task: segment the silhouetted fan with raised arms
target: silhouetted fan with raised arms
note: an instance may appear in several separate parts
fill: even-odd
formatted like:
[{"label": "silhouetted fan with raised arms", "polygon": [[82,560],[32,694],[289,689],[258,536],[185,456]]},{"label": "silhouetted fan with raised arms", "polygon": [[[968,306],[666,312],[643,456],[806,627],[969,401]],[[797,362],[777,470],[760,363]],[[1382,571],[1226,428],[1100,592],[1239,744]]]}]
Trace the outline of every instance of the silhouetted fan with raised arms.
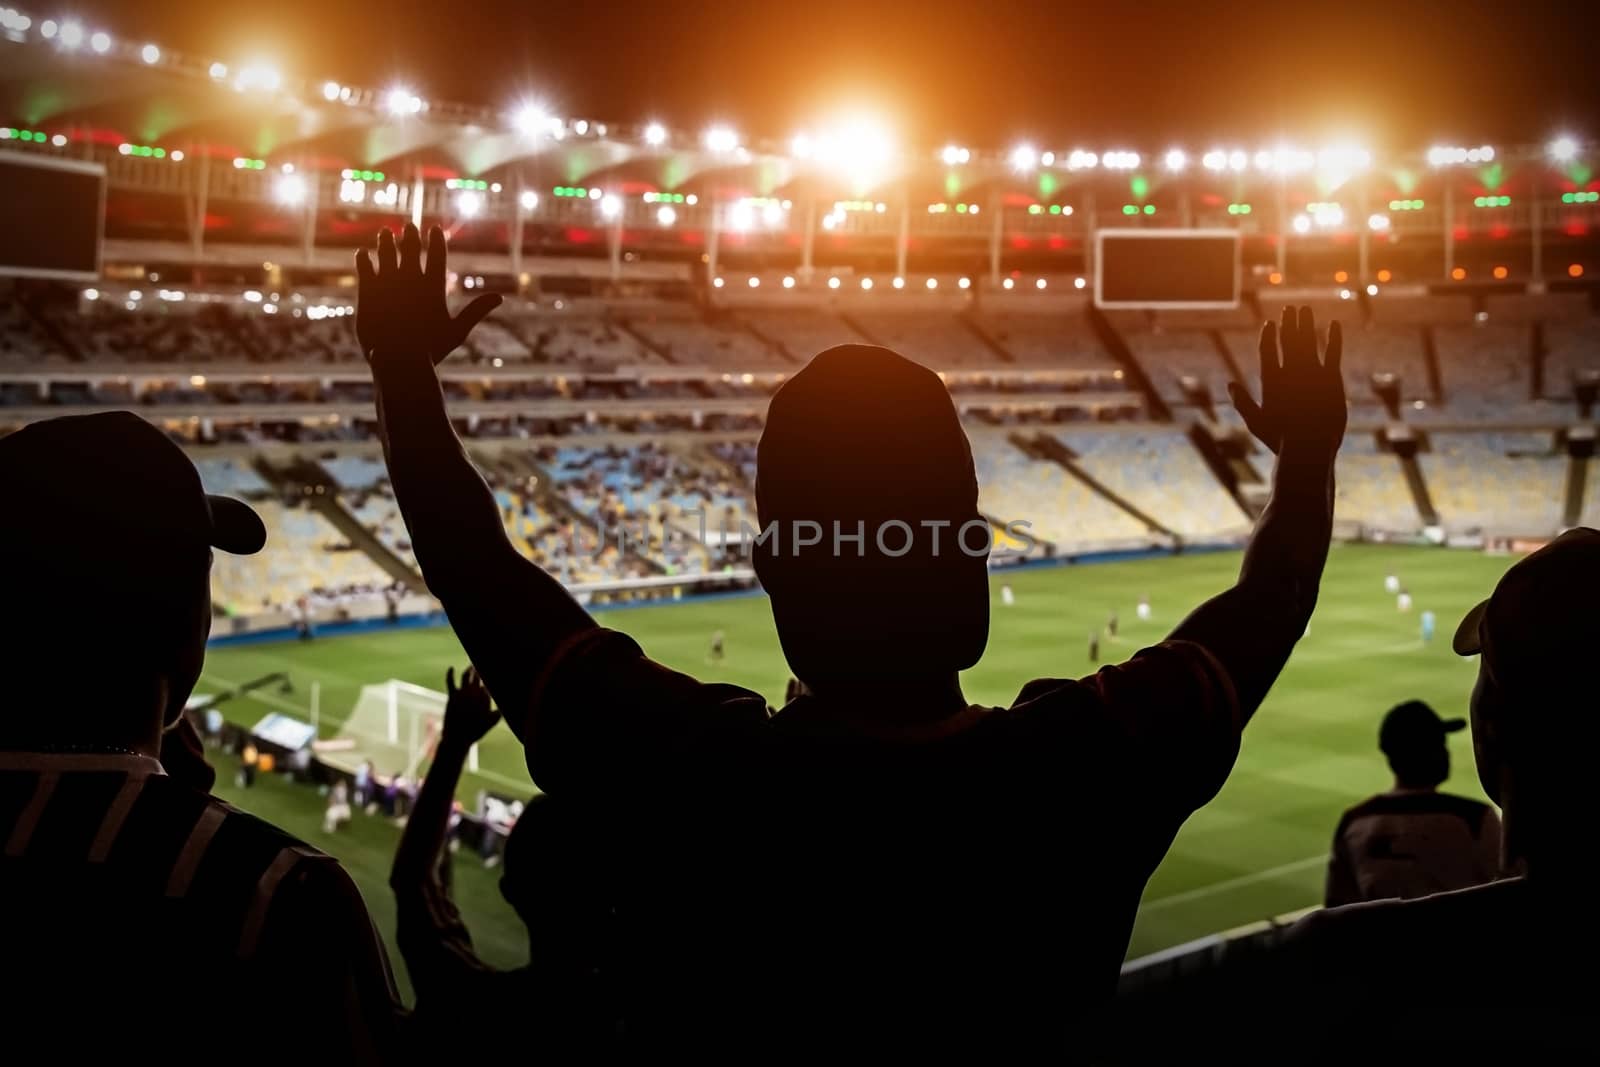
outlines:
[{"label": "silhouetted fan with raised arms", "polygon": [[1277,454],[1272,493],[1233,585],[1201,606],[1160,643],[1082,680],[1038,679],[1004,709],[969,705],[957,676],[980,659],[988,636],[988,522],[979,514],[972,451],[946,388],[934,373],[884,348],[849,344],[820,353],[773,396],[757,458],[756,504],[765,531],[753,554],[787,660],[805,690],[775,715],[755,692],[696,680],[652,662],[630,637],[598,626],[558,582],[518,554],[449,420],[435,367],[499,301],[483,295],[453,319],[445,305],[445,238],[410,228],[379,236],[376,265],[361,252],[358,332],[373,369],[389,471],[423,574],[525,750],[532,778],[585,832],[552,835],[547,878],[575,868],[602,887],[610,923],[594,933],[620,1042],[637,1049],[787,1055],[810,1052],[1058,1053],[1083,1047],[1111,994],[1143,887],[1186,817],[1213,796],[1231,770],[1243,728],[1283,667],[1313,608],[1332,530],[1332,469],[1346,421],[1337,323],[1321,359],[1310,312],[1289,310],[1261,331],[1262,400],[1236,389],[1233,400],[1250,429]]}]

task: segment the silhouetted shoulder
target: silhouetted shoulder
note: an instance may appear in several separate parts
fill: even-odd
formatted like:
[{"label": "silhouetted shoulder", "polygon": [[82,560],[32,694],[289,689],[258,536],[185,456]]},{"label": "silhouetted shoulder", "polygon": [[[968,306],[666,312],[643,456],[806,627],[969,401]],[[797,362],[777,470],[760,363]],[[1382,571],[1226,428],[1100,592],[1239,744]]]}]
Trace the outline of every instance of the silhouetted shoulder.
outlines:
[{"label": "silhouetted shoulder", "polygon": [[1386,816],[1443,816],[1459,818],[1473,837],[1479,836],[1486,818],[1493,817],[1493,809],[1486,803],[1468,798],[1430,791],[1413,793],[1391,792],[1376,795],[1346,810],[1341,817],[1336,834],[1341,836],[1352,823],[1364,818]]},{"label": "silhouetted shoulder", "polygon": [[639,770],[642,764],[660,769],[676,758],[713,758],[728,746],[739,744],[766,724],[771,714],[764,696],[726,683],[705,683],[649,659],[631,636],[596,626],[576,633],[560,644],[536,680],[526,714],[525,739],[530,773],[540,788],[553,792],[570,783],[600,782]]},{"label": "silhouetted shoulder", "polygon": [[1216,795],[1236,759],[1242,723],[1241,709],[1232,681],[1215,656],[1197,642],[1169,640],[1142,650],[1125,663],[1108,666],[1087,677],[1075,680],[1040,679],[1026,684],[1008,713],[1042,735],[1060,733],[1065,740],[1097,741],[1096,759],[1120,760],[1123,767],[1140,770],[1143,778],[1186,814]]}]

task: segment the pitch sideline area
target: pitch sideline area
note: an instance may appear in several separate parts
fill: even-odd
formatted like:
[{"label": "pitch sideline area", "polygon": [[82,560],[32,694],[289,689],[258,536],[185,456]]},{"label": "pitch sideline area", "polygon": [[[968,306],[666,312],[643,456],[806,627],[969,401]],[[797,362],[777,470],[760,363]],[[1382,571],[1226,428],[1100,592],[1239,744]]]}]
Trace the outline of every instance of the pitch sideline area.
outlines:
[{"label": "pitch sideline area", "polygon": [[[1464,714],[1476,665],[1451,655],[1448,638],[1458,617],[1490,590],[1511,559],[1445,549],[1336,546],[1309,633],[1247,734],[1238,764],[1220,796],[1188,822],[1148,888],[1128,954],[1137,956],[1319,901],[1324,855],[1341,809],[1388,784],[1388,771],[1376,747],[1377,721],[1388,707],[1406,698],[1426,699],[1447,716]],[[1071,567],[1039,568],[995,575],[992,636],[985,659],[963,679],[970,700],[1003,705],[1032,677],[1087,674],[1089,634],[1099,632],[1101,661],[1118,661],[1160,637],[1197,603],[1232,582],[1240,556],[1227,552]],[[249,725],[270,709],[305,715],[309,685],[320,682],[321,733],[333,737],[366,685],[392,678],[442,690],[445,669],[466,661],[451,632],[438,628],[212,649],[201,692],[278,670],[288,672],[296,689],[286,696],[268,692],[224,706],[229,717]],[[604,612],[602,622],[633,634],[653,657],[702,678],[739,683],[780,701],[787,675],[766,602],[760,597],[729,597]],[[463,782],[465,801],[482,788],[514,792],[531,788],[518,743],[499,728],[481,746],[481,768]],[[1453,736],[1451,791],[1480,797],[1467,735]],[[1071,853],[1070,820],[1095,817],[1094,798],[1083,798],[1074,812],[1064,813],[1059,847]],[[1411,613],[1401,613],[1383,583],[1393,572],[1415,599]],[[1421,611],[1436,613],[1439,634],[1425,647],[1418,632]],[[726,659],[709,662],[710,634],[726,633]],[[1151,598],[1153,619],[1138,621],[1134,607],[1142,594]],[[382,880],[359,879],[368,898],[388,893]],[[1000,583],[1011,584],[1016,602],[1002,605]],[[1104,636],[1111,614],[1118,616],[1119,638]],[[338,855],[340,841],[311,838]],[[321,799],[307,789],[305,803],[320,811]],[[521,943],[504,948],[514,958]]]}]

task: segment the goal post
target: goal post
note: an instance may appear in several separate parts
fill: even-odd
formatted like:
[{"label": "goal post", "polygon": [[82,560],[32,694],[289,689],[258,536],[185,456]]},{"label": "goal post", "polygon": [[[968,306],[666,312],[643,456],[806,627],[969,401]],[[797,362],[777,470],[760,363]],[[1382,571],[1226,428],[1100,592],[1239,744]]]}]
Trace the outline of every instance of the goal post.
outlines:
[{"label": "goal post", "polygon": [[[338,763],[352,770],[365,761],[371,761],[377,773],[384,776],[400,773],[413,780],[430,760],[442,730],[447,694],[396,679],[363,687],[350,714],[338,731],[339,749]],[[479,766],[479,748],[475,743],[468,752],[468,767],[475,772]]]}]

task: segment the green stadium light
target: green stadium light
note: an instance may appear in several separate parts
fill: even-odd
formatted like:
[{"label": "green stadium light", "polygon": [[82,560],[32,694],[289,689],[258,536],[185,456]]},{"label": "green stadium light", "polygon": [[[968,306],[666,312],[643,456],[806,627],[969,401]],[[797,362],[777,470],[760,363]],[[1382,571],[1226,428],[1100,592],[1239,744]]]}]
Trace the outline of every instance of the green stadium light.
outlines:
[{"label": "green stadium light", "polygon": [[1123,215],[1136,215],[1139,209],[1137,205],[1129,204],[1124,204],[1122,208]]},{"label": "green stadium light", "polygon": [[1156,210],[1155,206],[1151,204],[1147,204],[1143,206],[1143,213],[1148,216],[1155,214]]},{"label": "green stadium light", "polygon": [[1562,203],[1567,204],[1595,203],[1600,200],[1600,192],[1594,191],[1580,191],[1578,192],[1570,192],[1562,194]]},{"label": "green stadium light", "polygon": [[1052,215],[1060,215],[1062,211],[1060,204],[1052,204],[1049,208],[1049,213]]}]

